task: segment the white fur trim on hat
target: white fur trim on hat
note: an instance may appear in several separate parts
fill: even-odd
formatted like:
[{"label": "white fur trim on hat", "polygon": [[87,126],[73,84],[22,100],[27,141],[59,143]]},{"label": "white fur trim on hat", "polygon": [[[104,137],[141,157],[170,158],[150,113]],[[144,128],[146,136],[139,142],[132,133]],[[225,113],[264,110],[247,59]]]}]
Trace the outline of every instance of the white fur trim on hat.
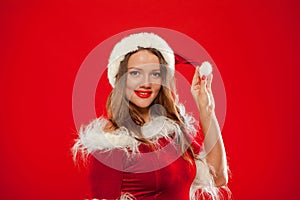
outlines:
[{"label": "white fur trim on hat", "polygon": [[154,48],[159,51],[160,51],[166,61],[168,65],[168,72],[171,77],[174,75],[175,61],[174,53],[166,41],[159,36],[153,33],[141,32],[143,33],[132,34],[124,38],[119,42],[115,45],[110,55],[108,65],[108,78],[111,85],[115,88],[116,78],[119,69],[120,63],[124,58],[127,53],[132,52],[138,50],[138,47],[149,48]]}]

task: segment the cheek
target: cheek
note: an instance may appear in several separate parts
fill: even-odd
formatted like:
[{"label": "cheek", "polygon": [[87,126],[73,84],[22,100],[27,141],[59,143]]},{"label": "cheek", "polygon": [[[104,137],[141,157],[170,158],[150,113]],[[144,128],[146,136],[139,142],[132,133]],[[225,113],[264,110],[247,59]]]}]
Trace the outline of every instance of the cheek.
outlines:
[{"label": "cheek", "polygon": [[125,90],[125,94],[127,99],[130,99],[133,93],[137,86],[136,82],[135,84],[134,81],[130,80],[127,79],[126,84]]},{"label": "cheek", "polygon": [[125,92],[126,98],[129,99],[130,99],[131,94],[132,96],[133,91],[128,84],[127,86],[126,84]]},{"label": "cheek", "polygon": [[131,90],[130,90],[126,88],[125,91],[125,96],[127,100],[129,100],[132,93]]},{"label": "cheek", "polygon": [[159,92],[161,88],[161,85],[157,84],[156,83],[154,87],[153,88],[153,89],[155,93],[156,96]]},{"label": "cheek", "polygon": [[156,84],[154,84],[154,86],[155,90],[159,90],[158,91],[161,89],[162,85],[162,79],[158,79],[160,80],[157,80]]}]

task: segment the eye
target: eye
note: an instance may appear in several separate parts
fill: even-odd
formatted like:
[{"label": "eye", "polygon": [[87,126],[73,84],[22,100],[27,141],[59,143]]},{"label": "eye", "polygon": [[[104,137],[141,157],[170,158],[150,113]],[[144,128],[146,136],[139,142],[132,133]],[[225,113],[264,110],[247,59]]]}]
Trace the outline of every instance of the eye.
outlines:
[{"label": "eye", "polygon": [[138,71],[131,71],[128,73],[132,76],[137,76],[141,73]]},{"label": "eye", "polygon": [[159,72],[153,72],[152,75],[153,77],[157,78],[161,77],[161,73]]}]

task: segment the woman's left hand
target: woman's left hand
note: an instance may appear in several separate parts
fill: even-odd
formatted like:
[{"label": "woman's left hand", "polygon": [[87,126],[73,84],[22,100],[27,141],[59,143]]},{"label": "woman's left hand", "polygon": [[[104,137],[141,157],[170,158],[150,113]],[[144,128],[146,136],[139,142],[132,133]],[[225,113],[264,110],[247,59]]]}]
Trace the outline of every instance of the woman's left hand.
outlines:
[{"label": "woman's left hand", "polygon": [[224,146],[220,128],[215,113],[215,103],[211,87],[213,75],[211,74],[207,77],[200,78],[199,73],[199,67],[197,67],[193,78],[191,89],[192,94],[195,100],[199,110],[200,114],[200,120],[202,131],[205,137],[204,143],[204,147],[206,154],[206,161],[214,170],[213,174],[215,186],[222,186],[227,184],[228,180],[227,164],[225,148]]},{"label": "woman's left hand", "polygon": [[210,122],[214,114],[215,104],[215,103],[211,87],[213,76],[211,73],[208,77],[202,76],[204,77],[200,78],[199,73],[199,67],[197,67],[195,71],[194,76],[192,81],[191,92],[198,108],[200,113],[200,119],[202,127],[202,128],[207,130],[210,125]]}]

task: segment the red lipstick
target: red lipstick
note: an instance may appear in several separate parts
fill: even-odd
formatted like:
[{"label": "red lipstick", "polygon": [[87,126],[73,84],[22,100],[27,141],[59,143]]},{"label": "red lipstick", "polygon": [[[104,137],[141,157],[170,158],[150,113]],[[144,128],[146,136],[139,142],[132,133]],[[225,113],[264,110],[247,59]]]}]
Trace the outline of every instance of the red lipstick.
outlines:
[{"label": "red lipstick", "polygon": [[134,91],[137,96],[141,98],[149,98],[151,96],[152,92],[152,91],[137,90]]}]

